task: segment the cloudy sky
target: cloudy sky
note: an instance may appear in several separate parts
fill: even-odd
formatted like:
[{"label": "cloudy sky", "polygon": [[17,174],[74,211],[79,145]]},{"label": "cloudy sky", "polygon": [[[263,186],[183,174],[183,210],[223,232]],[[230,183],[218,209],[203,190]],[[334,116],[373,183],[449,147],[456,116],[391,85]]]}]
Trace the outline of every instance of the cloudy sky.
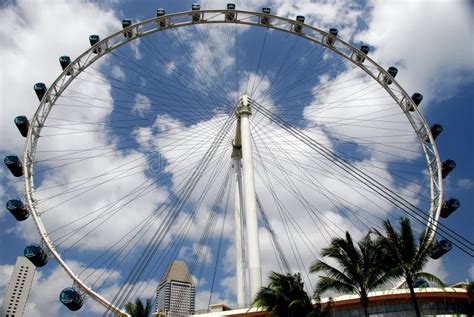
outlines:
[{"label": "cloudy sky", "polygon": [[[218,302],[235,303],[235,268],[232,167],[230,157],[236,119],[233,110],[239,95],[246,93],[256,101],[251,124],[257,196],[292,272],[302,271],[309,293],[318,277],[307,274],[307,269],[330,239],[349,230],[356,239],[387,218],[394,222],[406,214],[400,206],[382,197],[377,189],[381,187],[417,208],[423,218],[430,205],[424,156],[406,116],[381,85],[355,66],[326,48],[290,34],[255,27],[215,24],[165,30],[130,42],[107,54],[78,75],[56,102],[42,130],[35,157],[35,193],[41,218],[54,244],[73,271],[92,288],[120,306],[123,290],[130,290],[129,297],[151,297],[168,263],[177,258],[186,261],[197,283],[197,309]],[[472,242],[474,173],[472,167],[474,136],[471,126],[473,111],[474,26],[473,7],[469,1],[277,1],[268,2],[246,1],[236,2],[237,8],[258,11],[264,6],[271,6],[273,14],[291,19],[304,14],[307,23],[325,31],[336,26],[340,38],[357,47],[364,43],[371,45],[369,56],[384,68],[398,67],[397,81],[408,93],[419,92],[425,96],[419,108],[429,124],[440,123],[445,129],[436,142],[442,160],[454,159],[458,167],[444,180],[445,198],[458,198],[463,206],[442,223],[444,230],[451,230]],[[130,18],[134,23],[153,18],[158,7],[170,13],[190,10],[191,0],[173,4],[163,1],[7,1],[0,4],[0,154],[23,153],[24,141],[12,122],[16,115],[33,116],[39,104],[31,86],[38,81],[50,86],[61,73],[58,57],[66,54],[73,60],[89,48],[88,35],[96,34],[103,38],[121,30],[121,19]],[[68,312],[57,300],[59,292],[73,283],[53,259],[37,272],[26,312],[40,316],[64,316]],[[0,213],[0,297],[3,293],[17,256],[22,254],[25,244],[40,241],[33,219],[19,223],[5,210]],[[447,257],[428,263],[428,269],[450,283],[474,278],[473,260],[456,246]],[[284,269],[273,239],[261,218],[259,231],[263,275]],[[0,203],[4,205],[8,199],[24,196],[23,181],[1,168]],[[333,152],[377,183],[376,188],[342,169],[324,153]],[[88,299],[77,315],[99,316],[105,310]],[[225,9],[226,1],[201,1],[202,9]],[[412,220],[416,231],[421,233],[423,221]],[[296,131],[312,142],[302,142]],[[218,13],[210,19],[224,19]]]}]

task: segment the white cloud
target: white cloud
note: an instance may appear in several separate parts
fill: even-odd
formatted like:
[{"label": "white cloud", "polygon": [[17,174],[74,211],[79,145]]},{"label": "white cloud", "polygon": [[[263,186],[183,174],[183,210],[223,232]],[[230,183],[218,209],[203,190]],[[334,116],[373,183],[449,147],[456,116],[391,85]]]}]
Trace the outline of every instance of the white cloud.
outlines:
[{"label": "white cloud", "polygon": [[[70,312],[59,302],[58,298],[59,294],[64,288],[72,286],[72,281],[62,268],[56,266],[48,273],[44,273],[43,269],[36,269],[25,312],[25,316],[52,317],[64,316]],[[0,268],[0,297],[3,299],[4,292],[13,270],[14,265],[2,265]],[[98,275],[105,271],[97,270],[85,269],[85,266],[75,262],[69,262],[68,265],[76,272],[82,272],[85,276],[92,274],[93,279],[100,279]],[[112,271],[106,271],[104,276],[110,275],[110,279],[106,285],[105,291],[113,295],[117,288],[116,283],[120,273]],[[91,315],[91,313],[97,313],[99,314],[104,312],[104,308],[92,301],[86,300],[81,312],[87,315]],[[52,261],[48,266],[55,265]]]},{"label": "white cloud", "polygon": [[320,83],[313,90],[315,101],[304,110],[305,117],[311,122],[318,126],[324,126],[326,133],[332,134],[335,139],[360,145],[359,151],[364,151],[366,155],[373,159],[380,160],[412,160],[422,155],[417,138],[408,120],[400,108],[382,88],[373,86],[373,80],[360,71],[354,72],[351,67],[350,70],[343,72],[333,79],[323,77]]},{"label": "white cloud", "polygon": [[[221,281],[220,284],[224,291],[222,295],[227,298],[231,298],[235,296],[236,296],[236,287],[237,283],[235,275],[231,276],[224,277]],[[228,304],[231,305],[231,303]]]},{"label": "white cloud", "polygon": [[151,102],[149,97],[140,93],[136,93],[135,98],[133,106],[133,111],[143,117],[145,114],[145,112],[151,108]]},{"label": "white cloud", "polygon": [[[11,176],[5,173],[5,169],[0,169],[0,178],[1,182],[0,191],[0,201],[2,202],[6,202],[10,197],[11,193],[7,193],[7,188],[9,188],[9,184],[6,182],[9,182],[7,177],[9,177]],[[4,217],[5,212],[0,214],[0,219]]]},{"label": "white cloud", "polygon": [[118,80],[124,80],[125,78],[125,74],[123,70],[119,67],[115,65],[116,66],[113,66],[111,71],[112,75],[112,77]]},{"label": "white cloud", "polygon": [[176,68],[176,63],[175,61],[171,61],[165,65],[165,69],[167,74],[169,75],[173,73],[176,70],[177,66]]},{"label": "white cloud", "polygon": [[[309,170],[316,172],[320,167],[314,164],[314,154],[302,145],[298,146],[298,142],[260,114],[254,123],[255,141],[261,152],[265,150],[265,144],[272,144],[279,153],[278,157],[283,159],[288,155],[284,172],[291,171],[294,185],[310,204],[305,206],[285,184],[285,174],[279,172],[279,167],[266,158],[254,154],[256,174],[256,189],[268,214],[274,229],[278,234],[283,250],[295,250],[292,240],[285,235],[293,231],[294,238],[301,242],[297,246],[302,257],[298,264],[290,251],[285,253],[294,271],[307,270],[317,255],[320,248],[327,244],[321,241],[328,241],[332,235],[339,235],[350,228],[355,240],[364,234],[352,225],[352,221],[339,214],[321,192],[315,190],[312,185],[305,184],[309,179],[316,180],[325,188],[331,190],[333,195],[338,195],[347,199],[358,208],[383,216],[390,207],[372,192],[362,189],[361,185],[349,179],[342,173],[337,173],[335,177],[329,173],[318,173],[317,179]],[[223,122],[223,118],[215,117],[206,122],[200,122],[194,125],[186,126],[176,118],[159,116],[156,121],[156,149],[167,161],[166,171],[173,175],[173,184],[180,184],[186,180],[186,173],[182,174],[183,168],[197,166],[201,155],[181,161],[181,157],[186,157],[189,146],[185,141],[182,145],[176,143],[176,135],[181,135],[178,139],[185,140],[186,136],[199,134],[203,138],[213,139],[217,129],[209,128]],[[260,227],[260,241],[262,265],[262,274],[264,278],[272,271],[281,271],[277,263],[270,238],[264,229]],[[187,238],[195,239],[199,238],[209,216],[207,209],[203,206],[194,221]],[[265,181],[263,164],[267,165],[270,182],[274,184],[276,195],[289,210],[284,221],[278,215],[276,203]],[[382,163],[379,169],[363,166],[364,170],[380,177],[386,186],[393,188],[390,177]],[[224,272],[233,272],[235,265],[233,247],[232,243],[226,251]],[[220,180],[213,183],[205,200],[205,205],[210,205],[216,195]],[[228,219],[224,237],[233,242],[233,220]],[[273,134],[266,134],[265,142],[256,136],[260,126],[266,126]],[[232,297],[234,284],[228,282],[231,276],[228,277],[223,285],[226,296]],[[187,216],[184,212],[171,231],[178,233],[179,226]],[[306,285],[310,290],[316,278],[304,275]],[[224,148],[215,156],[229,155],[230,148]],[[192,201],[197,202],[202,189],[191,196]],[[365,216],[370,220],[365,224],[370,226],[376,223],[369,214]],[[317,136],[321,143],[332,144],[322,138],[322,134]],[[300,153],[292,151],[296,143]],[[306,134],[313,135],[315,131],[305,130]],[[310,216],[311,212],[319,213],[318,217]],[[416,192],[417,188],[408,188],[405,190]],[[230,139],[233,135],[234,128],[230,128]],[[172,144],[175,146],[170,151],[167,146]],[[301,168],[300,164],[306,164],[306,168]],[[289,228],[284,225],[290,220]],[[313,206],[319,206],[315,211]],[[312,242],[316,247],[311,246]]]},{"label": "white cloud", "polygon": [[[61,267],[55,267],[48,276],[40,270],[36,271],[34,280],[25,312],[25,315],[33,315],[41,317],[52,316],[63,316],[71,312],[61,304],[58,299],[59,294],[64,288],[72,286],[72,281]],[[81,308],[81,313],[88,315],[92,313],[103,313],[105,309],[95,302],[86,299],[83,308]],[[85,269],[85,266],[75,262],[69,262],[68,265],[76,272],[80,272],[84,269],[83,274],[88,275],[89,273],[100,274],[101,270],[95,271],[91,269]],[[111,283],[115,283],[120,275],[118,272],[110,272],[109,270],[105,276],[107,276],[109,272],[111,277],[105,291],[115,288],[117,287]]]},{"label": "white cloud", "polygon": [[[329,168],[330,162],[305,146],[260,113],[254,112],[252,119],[254,138],[261,155],[254,154],[258,192],[293,270],[307,270],[320,248],[326,246],[329,237],[350,229],[355,240],[363,234],[363,225],[355,229],[353,222],[365,220],[345,217],[338,208],[351,204],[354,210],[368,218],[365,224],[370,226],[378,221],[367,211],[384,218],[391,207],[376,194],[340,171]],[[2,100],[14,100],[19,105],[2,111],[0,132],[11,150],[21,152],[22,140],[10,120],[21,111],[31,116],[36,100],[30,85],[40,80],[50,83],[59,71],[56,56],[63,55],[65,47],[72,58],[87,48],[87,35],[97,33],[104,36],[121,28],[113,12],[103,10],[90,3],[74,2],[69,6],[59,2],[50,12],[38,9],[38,5],[20,1],[18,9],[2,9],[0,16],[15,32],[0,32],[3,50],[0,56],[6,63],[2,68],[8,76],[12,89],[2,89]],[[158,115],[153,127],[139,127],[132,132],[140,148],[121,151],[111,146],[111,153],[96,161],[85,161],[51,172],[41,183],[38,189],[59,185],[88,176],[95,176],[155,151],[160,154],[160,171],[172,178],[172,189],[176,192],[198,165],[209,145],[196,146],[199,141],[212,139],[227,117],[217,112],[212,118],[190,123],[170,115]],[[415,196],[422,191],[415,183],[405,186],[396,185],[386,163],[377,160],[396,161],[394,154],[401,154],[410,160],[418,157],[409,150],[416,145],[408,135],[406,148],[398,149],[384,146],[384,142],[397,142],[398,138],[386,129],[387,122],[374,120],[372,129],[354,124],[335,124],[337,120],[356,124],[355,116],[370,118],[370,111],[383,110],[384,106],[368,100],[352,102],[353,111],[334,106],[319,114],[318,103],[337,103],[340,96],[350,96],[357,92],[358,87],[344,87],[342,73],[336,76],[323,74],[313,90],[316,98],[304,111],[308,122],[299,129],[330,149],[336,148],[331,136],[351,136],[356,144],[363,145],[376,128],[380,132],[366,158],[355,164],[375,177],[386,186],[400,193]],[[398,63],[402,71],[399,77],[409,89],[419,89],[424,93],[445,84],[436,73],[439,65],[448,65],[452,52],[425,42],[425,34],[432,36],[440,31],[429,22],[421,31],[415,18],[421,16],[421,8],[414,4],[406,17],[401,7],[375,2],[368,30],[357,38],[377,46],[371,56],[384,65]],[[136,162],[133,177],[120,179],[66,202],[77,194],[73,183],[56,190],[46,190],[37,196],[47,201],[41,202],[43,210],[64,202],[56,211],[65,210],[64,215],[52,212],[44,214],[44,219],[52,228],[68,224],[72,210],[75,217],[86,216],[89,212],[117,201],[143,182],[152,181],[146,174],[149,162],[144,159]],[[315,3],[308,1],[275,3],[274,12],[292,18],[297,14],[305,14],[310,22],[324,29],[335,25],[339,27],[341,38],[347,39],[355,36],[357,21],[363,12],[349,1]],[[157,205],[167,199],[167,191],[155,184],[144,198],[128,206],[122,201],[125,208],[107,224],[109,230],[98,230],[87,235],[76,247],[81,250],[105,249],[136,225]],[[232,50],[236,43],[226,37],[225,27],[208,28],[215,50],[213,54],[205,42],[189,41],[197,67],[193,68],[196,78],[202,79],[195,85],[213,87],[219,74],[230,70],[236,63]],[[70,286],[70,280],[58,270],[46,277],[38,275],[38,290],[32,298],[30,311],[37,310],[46,316],[61,315],[57,303],[58,283]],[[39,140],[41,150],[69,150],[71,144],[81,149],[113,144],[119,140],[108,134],[92,133],[88,126],[78,126],[90,132],[81,135],[50,137],[50,141]],[[231,302],[235,292],[233,236],[233,218],[228,214],[223,236],[231,243],[225,252],[223,269],[227,276],[220,282],[223,292],[214,294],[212,302]],[[210,184],[209,192],[191,226],[188,238],[196,242],[212,213],[211,207],[223,178],[221,173]],[[88,111],[72,111],[68,107],[54,109],[52,115],[86,122],[105,121],[113,111],[112,105],[101,109],[105,103],[92,102]],[[235,127],[231,127],[211,166],[191,196],[190,203],[196,203],[213,170],[225,169],[228,165],[219,165],[222,160],[229,157]],[[264,282],[271,270],[279,271],[270,237],[261,227],[260,243]],[[249,83],[261,83],[252,96],[260,101],[272,84],[271,74],[256,74],[247,68]],[[102,87],[95,85],[70,86],[78,92],[111,100],[111,87],[106,83]],[[136,93],[132,111],[142,118],[151,108],[151,99],[144,94]],[[24,238],[35,240],[38,236],[30,220],[18,233]],[[473,61],[463,52],[457,52],[454,70],[464,67]],[[297,263],[291,251],[295,249],[291,241],[290,231],[299,242],[302,263]],[[188,209],[184,208],[167,238],[175,237]],[[448,275],[439,261],[430,263],[428,268],[442,277]],[[198,292],[197,307],[207,307],[209,291]],[[36,34],[57,34],[53,45],[43,45],[43,40]],[[339,91],[318,93],[318,88],[325,84],[342,87]],[[448,26],[443,38],[450,38],[449,32],[455,32],[453,19],[442,19]],[[211,263],[217,251],[205,246],[206,263]],[[229,92],[234,100],[244,91],[243,79],[234,91]],[[138,40],[131,45],[136,60],[142,58]],[[103,292],[106,297],[112,298],[119,286],[113,284]],[[113,67],[112,76],[122,80],[126,76],[121,68]],[[275,196],[288,208],[288,214],[279,214]],[[225,7],[225,3],[205,1],[202,8]],[[197,248],[196,244],[181,250],[182,257],[195,253]],[[165,69],[169,73],[179,69],[180,64],[172,60]],[[252,0],[237,4],[239,9],[257,7]],[[422,62],[425,52],[436,52],[434,61]],[[48,160],[44,153],[42,167],[50,167],[59,164]],[[275,111],[281,111],[271,98],[264,104]],[[33,51],[44,59],[35,59],[33,65],[27,64]],[[152,293],[156,280],[143,286],[148,294]],[[304,277],[306,285],[314,284],[316,276]],[[45,198],[70,190],[70,194],[51,199]],[[84,106],[84,101],[67,100],[69,104]],[[407,123],[394,123],[398,129],[407,129]],[[265,177],[266,173],[274,189],[270,191]],[[462,33],[461,40],[455,39],[454,48],[467,35]],[[448,7],[454,17],[459,9]],[[223,218],[219,213],[216,222],[221,225]],[[97,186],[106,177],[90,183]],[[460,24],[465,26],[465,17],[461,14]],[[429,16],[440,17],[435,9]],[[364,103],[372,108],[356,108]],[[57,25],[65,25],[64,30],[57,30]],[[365,79],[361,76],[354,80],[360,82]],[[104,154],[98,150],[88,154]],[[79,13],[84,19],[74,19]],[[304,204],[298,194],[307,199]]]},{"label": "white cloud", "polygon": [[286,17],[294,20],[297,15],[301,15],[305,16],[305,23],[319,28],[325,31],[329,31],[329,28],[336,27],[339,31],[338,36],[347,40],[351,39],[353,37],[357,27],[358,19],[362,14],[362,10],[357,2],[346,0],[340,0],[315,2],[310,0],[306,0],[300,1],[293,0],[289,1],[279,1],[275,2],[276,10],[275,9],[277,15]]},{"label": "white cloud", "polygon": [[[198,310],[207,309],[209,304],[209,299],[211,295],[210,291],[201,291],[196,294],[195,302],[195,306],[196,310]],[[226,303],[225,304],[229,303],[229,299],[221,296],[223,295],[217,292],[213,292],[212,295],[210,304]]]},{"label": "white cloud", "polygon": [[424,271],[433,274],[439,278],[443,281],[446,281],[449,275],[449,274],[445,267],[444,266],[442,258],[437,260],[430,260],[426,265],[424,269]]},{"label": "white cloud", "polygon": [[[197,82],[196,84],[202,85],[200,89],[206,88],[211,89],[222,88],[222,76],[234,66],[235,60],[235,56],[233,52],[235,41],[234,37],[229,37],[224,25],[217,25],[213,28],[209,28],[205,25],[197,25],[196,30],[205,36],[212,38],[212,45],[207,41],[202,41],[195,39],[188,41],[192,51],[193,60],[199,61],[199,63],[194,63],[193,71]],[[237,32],[240,30],[234,30]]]},{"label": "white cloud", "polygon": [[[106,152],[100,148],[114,144],[112,136],[93,130],[93,126],[85,124],[65,124],[61,119],[79,122],[104,122],[114,108],[111,104],[96,102],[88,103],[84,96],[100,96],[111,101],[111,87],[106,81],[99,85],[79,79],[71,84],[64,98],[60,99],[52,111],[49,126],[44,128],[37,149],[44,152],[38,153],[35,171],[40,180],[36,182],[36,196],[40,202],[40,212],[59,205],[55,211],[46,212],[42,218],[48,230],[69,224],[72,220],[87,216],[65,231],[60,231],[50,235],[52,240],[57,239],[66,233],[72,234],[70,239],[59,248],[64,258],[70,258],[62,250],[74,242],[78,243],[74,249],[102,250],[111,248],[112,243],[120,239],[151,212],[155,204],[165,199],[166,193],[156,186],[149,186],[144,199],[127,204],[127,195],[131,190],[146,182],[151,183],[144,174],[148,167],[146,158],[136,162],[138,153],[131,151],[121,151],[112,146]],[[25,114],[31,117],[38,102],[31,87],[35,81],[44,81],[48,86],[60,72],[58,57],[67,53],[73,59],[88,48],[88,35],[97,33],[103,37],[120,28],[119,20],[112,11],[81,1],[49,3],[47,10],[43,10],[43,4],[19,1],[15,7],[11,6],[2,7],[0,16],[9,26],[9,33],[2,32],[3,49],[0,54],[2,61],[2,76],[9,78],[7,89],[3,86],[7,83],[2,81],[2,100],[15,100],[15,106],[2,108],[1,121],[8,119],[8,123],[0,124],[2,149],[21,154],[23,140],[11,122],[14,115]],[[65,316],[57,299],[62,287],[69,286],[73,283],[60,269],[55,269],[51,275],[44,277],[38,272],[36,285],[30,297],[29,311],[39,316]],[[109,212],[123,210],[131,211],[127,217],[116,215],[109,220],[110,229],[89,231],[91,226],[85,227],[83,221],[91,221],[90,212],[99,208]],[[89,175],[97,175],[135,161],[134,168],[125,173],[112,175],[130,176],[101,184],[108,176],[99,181],[72,183]],[[85,155],[99,155],[102,159],[93,161],[83,160],[41,174],[40,170],[58,166],[65,157],[67,163],[75,162],[74,155],[67,151],[72,149],[98,148]],[[11,229],[21,238],[32,241],[39,241],[34,222],[30,219]],[[81,77],[97,81],[97,73],[103,63],[99,61]],[[37,34],[55,35],[54,41],[44,46],[45,38]],[[123,79],[123,70],[116,68],[111,70],[117,79]],[[71,131],[83,130],[88,133],[70,134],[57,133],[65,130],[64,126]],[[76,273],[83,268],[72,263],[72,268]],[[88,195],[77,195],[89,188]],[[102,221],[108,215],[102,212]],[[110,204],[119,201],[112,209]],[[131,197],[141,193],[136,190]],[[98,187],[91,191],[91,184]],[[112,281],[119,276],[115,272]],[[18,193],[24,192],[20,186]],[[90,261],[81,254],[82,259]],[[144,233],[151,234],[152,229]],[[77,229],[83,230],[74,234]],[[20,48],[16,43],[22,43]]]},{"label": "white cloud", "polygon": [[[111,141],[108,135],[101,133],[62,134],[54,124],[59,122],[53,120],[51,126],[43,129],[42,133],[43,137],[38,144],[39,153],[36,158],[36,175],[41,169],[54,168],[42,175],[42,182],[37,185],[36,197],[39,202],[38,207],[43,214],[42,219],[49,230],[63,226],[76,219],[81,219],[74,224],[58,231],[51,238],[64,243],[63,237],[69,237],[64,245],[69,245],[80,239],[79,248],[94,249],[107,248],[145,218],[153,209],[154,204],[164,200],[167,195],[143,174],[148,170],[147,156],[132,150],[122,152],[109,145]],[[59,101],[51,112],[50,117],[89,122],[100,122],[106,119],[113,109],[110,105],[106,107],[101,102],[93,104],[85,111],[81,108],[69,107],[73,105],[83,105],[83,101],[67,98],[79,95],[83,92],[95,96],[99,95],[112,100],[110,85],[97,85],[87,82],[77,82],[69,87],[73,93],[66,93],[66,98]],[[29,221],[22,226],[17,226],[18,234],[27,239],[36,238],[33,222]],[[65,156],[63,150],[69,151],[72,147],[76,149],[97,149],[84,155],[81,151],[69,153]],[[113,223],[112,227],[122,229],[112,231],[104,230],[103,225]],[[79,129],[86,131],[94,131],[87,125],[80,125]],[[119,215],[130,210],[137,210],[126,217]],[[95,219],[93,227],[82,227],[87,223]],[[78,183],[74,181],[83,179],[95,175],[93,179],[86,180]],[[64,210],[75,210],[70,215]],[[136,196],[143,199],[136,200]],[[81,235],[87,236],[81,239]],[[93,107],[98,104],[99,108]],[[90,159],[80,159],[85,157]]]},{"label": "white cloud", "polygon": [[139,60],[143,58],[143,55],[140,49],[140,41],[142,41],[138,38],[137,38],[130,42],[130,48],[132,49],[134,56],[135,59],[138,60]]},{"label": "white cloud", "polygon": [[[213,263],[213,255],[211,249],[208,245],[197,243],[193,243],[191,247],[185,246],[180,249],[179,254],[179,258],[184,260],[195,259],[199,259],[200,263],[207,265]],[[206,280],[204,278],[201,282]],[[204,284],[199,284],[202,286]]]},{"label": "white cloud", "polygon": [[13,271],[14,265],[0,265],[0,294],[1,302],[3,305],[3,300],[6,289],[7,286],[10,280],[11,275]]},{"label": "white cloud", "polygon": [[[417,91],[422,93],[426,100],[422,102],[422,107],[428,107],[430,100],[448,98],[454,94],[458,86],[466,80],[473,80],[472,72],[474,65],[472,34],[472,11],[468,1],[434,1],[428,5],[424,2],[371,1],[372,8],[368,22],[369,28],[357,36],[357,39],[374,46],[376,51],[370,53],[371,57],[385,68],[394,65],[399,68],[398,81],[409,93]],[[443,39],[449,38],[449,46]],[[420,17],[424,22],[420,24]]]},{"label": "white cloud", "polygon": [[[2,49],[0,55],[2,62],[2,78],[8,78],[8,81],[2,81],[2,105],[16,104],[9,107],[2,107],[2,114],[0,120],[0,143],[3,150],[20,154],[23,148],[24,139],[20,136],[12,122],[15,116],[23,114],[31,118],[38,104],[38,100],[32,88],[34,82],[44,82],[48,86],[60,73],[59,56],[68,55],[73,59],[89,48],[88,38],[90,34],[108,35],[120,27],[120,22],[111,10],[101,8],[94,4],[77,1],[62,2],[58,1],[47,5],[48,10],[44,10],[45,3],[25,1],[20,0],[14,5],[1,6],[0,17],[3,25],[9,25],[0,29],[0,36],[2,43]],[[54,41],[40,35],[54,36]],[[81,15],[81,19],[76,18]]]},{"label": "white cloud", "polygon": [[457,181],[457,186],[462,190],[468,190],[474,187],[474,181],[470,179],[462,178]]},{"label": "white cloud", "polygon": [[[200,2],[201,4],[201,8],[204,9],[219,9],[226,8],[227,6],[228,1],[224,0],[204,0]],[[254,2],[256,1],[248,0],[243,0],[236,4],[236,9],[243,10],[258,10],[258,5]]]}]

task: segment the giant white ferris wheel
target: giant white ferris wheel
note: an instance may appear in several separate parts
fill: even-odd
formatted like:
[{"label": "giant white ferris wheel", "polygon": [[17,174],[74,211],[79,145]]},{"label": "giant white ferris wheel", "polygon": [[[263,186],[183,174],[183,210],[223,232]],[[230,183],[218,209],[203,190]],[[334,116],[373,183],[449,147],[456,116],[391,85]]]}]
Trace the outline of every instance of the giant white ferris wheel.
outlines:
[{"label": "giant white ferris wheel", "polygon": [[[26,140],[23,157],[7,156],[4,161],[15,176],[25,176],[25,200],[11,199],[6,206],[20,222],[31,216],[41,236],[41,243],[27,246],[24,253],[38,267],[45,265],[51,255],[73,280],[73,285],[61,293],[61,301],[71,310],[81,309],[85,298],[92,298],[113,314],[124,315],[123,305],[143,293],[152,279],[173,259],[184,257],[196,277],[206,271],[212,279],[211,296],[216,277],[224,271],[220,258],[227,240],[229,250],[234,248],[237,306],[244,307],[262,284],[262,269],[277,265],[284,271],[307,270],[304,253],[315,256],[314,236],[324,240],[347,230],[361,231],[380,224],[380,219],[408,216],[429,229],[439,257],[451,248],[451,242],[462,245],[463,239],[438,223],[440,216],[446,217],[460,206],[456,199],[444,200],[442,181],[455,166],[454,161],[440,159],[435,142],[442,129],[439,124],[429,125],[418,108],[423,98],[420,93],[408,94],[395,79],[398,71],[396,67],[383,68],[370,58],[368,45],[355,46],[338,37],[338,29],[322,30],[307,24],[303,16],[289,19],[271,14],[270,7],[258,12],[243,11],[230,4],[225,9],[207,10],[194,3],[191,11],[169,14],[159,8],[156,17],[142,22],[122,21],[123,29],[103,39],[94,34],[89,37],[91,47],[75,59],[63,55],[59,60],[63,71],[51,85],[38,83],[33,87],[41,103],[32,118],[16,117],[15,123]],[[112,299],[101,293],[118,268],[128,272]],[[137,42],[153,59],[135,59],[129,51]],[[271,250],[261,250],[262,230]],[[78,267],[77,262],[86,263],[87,267]],[[231,225],[232,235],[225,233]]]}]

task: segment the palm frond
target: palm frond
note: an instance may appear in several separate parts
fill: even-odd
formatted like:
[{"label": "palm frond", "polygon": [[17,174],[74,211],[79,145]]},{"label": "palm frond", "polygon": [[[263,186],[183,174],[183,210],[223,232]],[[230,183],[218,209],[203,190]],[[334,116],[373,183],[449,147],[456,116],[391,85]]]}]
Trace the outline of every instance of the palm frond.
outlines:
[{"label": "palm frond", "polygon": [[401,252],[404,261],[407,262],[412,261],[416,257],[418,249],[415,240],[409,218],[401,218],[400,223],[400,232],[401,246],[403,246],[403,252]]},{"label": "palm frond", "polygon": [[418,272],[414,274],[415,279],[416,278],[422,278],[430,282],[437,284],[437,285],[442,287],[446,287],[446,285],[441,279],[434,275],[430,273],[426,272]]},{"label": "palm frond", "polygon": [[320,276],[320,278],[317,284],[316,283],[315,291],[314,291],[316,295],[322,294],[328,290],[333,290],[339,293],[359,293],[359,292],[357,288],[354,284],[348,284],[327,276]]},{"label": "palm frond", "polygon": [[347,284],[349,284],[353,282],[353,280],[342,272],[336,268],[320,260],[317,260],[310,268],[310,273],[324,272],[325,273],[330,277],[336,279],[337,279]]},{"label": "palm frond", "polygon": [[278,301],[278,299],[273,290],[269,287],[262,287],[257,293],[253,302],[252,305],[253,306],[265,309],[266,310],[273,310],[276,305],[277,307]]}]

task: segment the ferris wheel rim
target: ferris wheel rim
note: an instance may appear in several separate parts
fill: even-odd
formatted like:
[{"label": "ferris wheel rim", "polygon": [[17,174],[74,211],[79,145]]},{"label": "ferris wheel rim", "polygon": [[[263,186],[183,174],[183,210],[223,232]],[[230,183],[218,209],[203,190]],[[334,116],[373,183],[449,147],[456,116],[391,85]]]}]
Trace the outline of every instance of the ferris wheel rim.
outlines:
[{"label": "ferris wheel rim", "polygon": [[[31,120],[31,125],[27,136],[23,154],[23,164],[26,198],[26,203],[41,237],[42,242],[60,265],[72,279],[74,284],[85,293],[108,309],[122,316],[127,316],[127,314],[85,284],[64,261],[51,240],[41,218],[41,214],[37,209],[34,186],[34,174],[33,169],[37,145],[41,130],[51,109],[57,100],[75,78],[97,60],[121,46],[139,38],[170,29],[203,24],[240,24],[249,26],[264,27],[298,36],[331,50],[349,61],[379,83],[399,106],[404,113],[416,133],[424,153],[430,175],[431,205],[426,226],[430,229],[430,241],[434,239],[442,205],[443,197],[443,187],[441,173],[441,162],[434,138],[427,122],[416,105],[400,84],[384,69],[368,56],[352,45],[337,37],[332,37],[329,33],[310,25],[274,15],[251,11],[233,9],[229,10],[206,10],[202,9],[169,14],[149,19],[132,25],[108,36],[89,48],[68,65],[47,90]],[[190,17],[198,13],[201,17],[199,22],[188,21],[172,23],[175,18]],[[396,87],[402,98],[398,97],[389,85],[382,83],[381,76],[390,76],[392,87]],[[262,24],[259,19],[263,16],[282,22],[278,26],[272,23]],[[362,54],[364,58],[364,64],[353,59],[354,54]],[[224,18],[217,20],[204,19],[208,13]],[[235,13],[235,19],[229,21],[224,17],[228,13]],[[296,25],[301,26],[305,32],[295,32],[292,28]],[[332,45],[325,44],[324,39],[329,37],[334,41]],[[367,67],[367,62],[378,72],[375,73]],[[306,30],[310,31],[321,38],[312,37]],[[132,32],[133,36],[129,37],[124,36],[125,32]],[[160,27],[160,21],[165,21],[166,27]],[[245,19],[238,20],[239,15],[244,15]],[[409,107],[415,111],[408,111]],[[99,50],[98,54],[93,52]]]}]

